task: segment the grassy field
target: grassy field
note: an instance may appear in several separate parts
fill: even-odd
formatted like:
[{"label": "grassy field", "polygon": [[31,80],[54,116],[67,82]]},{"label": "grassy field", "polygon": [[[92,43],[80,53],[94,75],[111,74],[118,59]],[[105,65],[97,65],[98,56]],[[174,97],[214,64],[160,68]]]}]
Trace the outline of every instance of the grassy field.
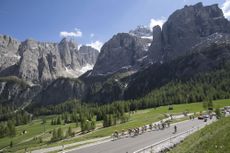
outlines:
[{"label": "grassy field", "polygon": [[[163,106],[156,109],[149,109],[137,111],[138,112],[132,115],[131,116],[129,122],[123,124],[119,124],[111,127],[98,129],[97,131],[85,135],[80,139],[84,138],[85,139],[89,139],[106,136],[110,135],[116,130],[121,132],[122,129],[126,130],[129,128],[139,127],[153,122],[158,121],[164,118],[165,117],[164,114],[170,113],[177,114],[187,111],[191,113],[195,112],[199,112],[204,110],[202,103],[193,103],[191,104],[185,104],[175,105],[173,106],[173,110],[169,111],[168,108],[168,106]],[[230,105],[230,99],[228,100],[220,100],[214,101],[214,106],[215,108],[219,108]],[[75,141],[77,140],[76,138]]]},{"label": "grassy field", "polygon": [[[173,110],[169,111],[168,106],[164,106],[154,109],[150,109],[140,110],[130,115],[130,118],[128,122],[114,126],[106,128],[102,128],[102,122],[97,122],[98,129],[94,131],[89,133],[69,140],[61,141],[54,143],[50,143],[49,141],[51,137],[51,133],[48,133],[55,128],[62,127],[65,132],[69,126],[73,127],[73,131],[77,132],[80,130],[79,127],[77,129],[75,124],[59,125],[51,125],[51,119],[56,116],[52,116],[46,117],[46,122],[43,126],[42,119],[34,120],[29,124],[17,127],[17,136],[12,138],[7,137],[0,139],[0,148],[7,147],[7,150],[14,152],[24,152],[24,148],[30,148],[37,149],[41,147],[47,147],[52,146],[59,145],[63,143],[69,143],[76,142],[89,139],[102,137],[111,135],[115,130],[120,131],[123,129],[126,130],[129,128],[132,128],[142,126],[162,119],[166,116],[164,114],[172,113],[175,114],[181,113],[185,111],[191,112],[199,112],[204,110],[202,103],[193,103],[189,104],[182,104],[173,106]],[[213,102],[215,107],[222,107],[230,105],[230,99],[228,100],[218,100]],[[33,137],[41,137],[43,141],[40,144],[39,140],[34,140]],[[9,144],[12,139],[14,145],[13,148],[9,148]],[[23,130],[29,131],[27,134],[21,134]]]},{"label": "grassy field", "polygon": [[[37,119],[26,125],[17,126],[16,129],[16,136],[12,138],[10,137],[1,138],[0,141],[0,148],[3,148],[9,146],[10,142],[12,141],[14,146],[13,149],[18,150],[26,148],[28,146],[35,146],[39,145],[38,140],[34,140],[35,137],[40,137],[42,138],[44,142],[39,144],[41,145],[45,144],[45,141],[49,141],[51,136],[50,131],[51,131],[55,128],[61,127],[65,130],[67,130],[69,126],[73,127],[74,128],[76,127],[75,124],[61,125],[51,125],[51,119],[47,119],[47,122],[44,124],[42,124],[42,119]],[[23,130],[26,130],[27,132],[26,134],[22,134]],[[80,129],[81,128],[77,128],[79,132]],[[48,118],[50,118],[49,116]]]},{"label": "grassy field", "polygon": [[230,117],[225,117],[227,118],[223,118],[216,122],[212,124],[197,132],[185,139],[183,143],[180,144],[169,153],[229,153],[230,151]]}]

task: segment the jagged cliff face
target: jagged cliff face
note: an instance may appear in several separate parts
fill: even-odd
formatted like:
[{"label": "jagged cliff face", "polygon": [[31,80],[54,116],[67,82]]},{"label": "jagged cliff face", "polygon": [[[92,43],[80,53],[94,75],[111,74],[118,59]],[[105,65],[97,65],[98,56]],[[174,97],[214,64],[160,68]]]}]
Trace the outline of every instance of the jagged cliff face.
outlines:
[{"label": "jagged cliff face", "polygon": [[93,69],[92,74],[95,75],[105,75],[114,73],[120,71],[134,71],[138,70],[141,66],[142,61],[144,61],[147,56],[146,57],[148,49],[148,48],[151,42],[151,39],[147,38],[142,38],[142,36],[138,36],[133,33],[120,33],[118,34],[113,36],[113,38],[108,41],[108,42],[104,44],[98,57],[98,59]]},{"label": "jagged cliff face", "polygon": [[87,65],[87,64],[93,68],[93,67],[96,62],[97,58],[99,54],[98,50],[95,49],[89,46],[81,46],[79,50],[79,53],[82,58],[83,61],[82,62],[83,65]]},{"label": "jagged cliff face", "polygon": [[6,77],[4,78],[0,78],[0,103],[3,104],[17,106],[21,106],[23,103],[28,102],[39,92],[40,88],[40,86],[32,86],[32,87],[24,81],[16,77]]},{"label": "jagged cliff face", "polygon": [[[10,37],[6,36],[0,36],[0,44],[1,42],[0,51],[1,56],[0,67],[0,75],[3,76],[15,75],[32,84],[42,84],[44,85],[60,77],[65,77],[76,78],[88,70],[84,67],[88,67],[89,64],[91,69],[96,61],[99,52],[91,47],[85,47],[79,51],[76,43],[72,41],[65,38],[59,43],[48,43],[40,42],[33,40],[29,39],[23,42],[17,41]],[[87,50],[83,49],[87,48]]]},{"label": "jagged cliff face", "polygon": [[7,68],[15,64],[19,61],[20,57],[18,53],[18,49],[20,44],[20,42],[15,39],[12,38],[8,36],[0,36],[0,73],[6,69]]},{"label": "jagged cliff face", "polygon": [[80,99],[84,97],[86,92],[85,84],[82,82],[81,81],[68,78],[59,78],[51,83],[46,89],[42,91],[35,97],[34,97],[33,101],[43,105],[55,104],[63,102],[68,100],[75,99]]},{"label": "jagged cliff face", "polygon": [[168,19],[168,20],[163,26],[162,30],[158,27],[153,28],[153,35],[155,38],[151,45],[149,58],[154,62],[162,62],[176,58],[191,53],[191,48],[195,45],[201,41],[205,40],[209,36],[215,33],[230,33],[230,22],[226,19],[224,17],[222,10],[216,5],[207,6],[203,6],[201,2],[193,6],[185,6],[183,9],[175,11]]},{"label": "jagged cliff face", "polygon": [[22,43],[19,48],[19,53],[21,57],[19,64],[19,69],[18,76],[24,80],[36,84],[48,82],[54,79],[58,76],[60,76],[63,71],[64,73],[64,68],[62,64],[60,55],[58,51],[58,47],[57,44],[53,43],[40,43],[34,40],[27,40],[23,42]]}]

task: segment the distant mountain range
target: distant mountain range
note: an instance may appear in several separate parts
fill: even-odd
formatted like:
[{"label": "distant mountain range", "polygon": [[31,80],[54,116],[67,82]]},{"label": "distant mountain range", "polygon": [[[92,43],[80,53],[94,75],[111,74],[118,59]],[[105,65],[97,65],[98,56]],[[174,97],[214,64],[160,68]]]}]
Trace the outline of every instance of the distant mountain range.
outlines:
[{"label": "distant mountain range", "polygon": [[[13,103],[21,105],[23,100],[43,105],[56,104],[72,99],[79,99],[86,102],[108,103],[117,100],[132,99],[141,97],[173,80],[185,80],[199,74],[215,71],[222,68],[226,63],[230,62],[230,23],[224,16],[222,11],[217,5],[205,6],[201,3],[191,6],[186,6],[182,9],[175,11],[168,19],[161,29],[161,26],[156,26],[151,30],[141,25],[128,33],[119,33],[115,35],[107,42],[103,46],[100,52],[88,46],[83,46],[78,50],[77,44],[70,40],[64,39],[59,43],[44,43],[33,40],[28,40],[20,42],[8,36],[0,36],[0,76],[5,77],[0,79],[0,102]],[[18,78],[12,77],[8,76],[15,76]]]},{"label": "distant mountain range", "polygon": [[8,36],[0,36],[0,52],[1,56],[0,75],[3,76],[7,76],[14,75],[26,81],[31,84],[47,84],[59,77],[78,77],[84,73],[88,70],[92,68],[96,61],[99,51],[88,46],[83,46],[79,49],[75,41],[69,40],[65,38],[59,43],[38,42],[34,40],[29,39],[23,42],[20,42]]}]

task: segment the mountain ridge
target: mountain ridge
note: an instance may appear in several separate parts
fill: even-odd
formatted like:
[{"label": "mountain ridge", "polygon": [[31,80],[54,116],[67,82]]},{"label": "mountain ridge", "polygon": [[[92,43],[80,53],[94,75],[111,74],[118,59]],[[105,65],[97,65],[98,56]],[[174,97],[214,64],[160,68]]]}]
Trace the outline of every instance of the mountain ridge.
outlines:
[{"label": "mountain ridge", "polygon": [[[70,75],[74,70],[85,63],[84,60],[79,59],[79,55],[83,52],[88,53],[89,47],[81,47],[79,51],[77,45],[64,39],[58,45],[51,44],[47,48],[55,48],[48,51],[45,46],[35,42],[23,42],[28,44],[23,46],[19,46],[20,54],[25,60],[20,59],[20,62],[25,64],[13,65],[9,70],[11,73],[15,69],[19,69],[20,74],[19,77],[25,80],[47,80],[52,77],[55,78],[44,87],[32,98],[35,103],[47,104],[55,104],[72,99],[78,99],[85,102],[106,103],[118,100],[131,99],[139,98],[175,79],[181,80],[185,80],[199,73],[210,72],[220,68],[223,63],[228,62],[230,41],[230,22],[224,18],[222,10],[217,5],[205,6],[201,2],[195,5],[187,6],[174,12],[165,23],[162,28],[159,26],[155,26],[152,31],[144,27],[140,27],[128,33],[119,33],[115,35],[107,42],[103,46],[96,61],[97,52],[93,49],[91,54],[84,55],[84,59],[89,60],[88,65],[95,63],[93,69],[87,72],[77,79],[72,79],[62,78],[64,75],[56,75],[66,70]],[[29,61],[34,55],[37,60]],[[151,33],[152,39],[145,38]],[[29,68],[25,65],[31,63]],[[63,51],[59,55],[59,50]],[[51,69],[53,73],[48,73]],[[36,71],[37,67],[40,71]],[[31,69],[32,64],[34,68]]]},{"label": "mountain ridge", "polygon": [[[80,69],[88,65],[92,65],[93,66],[96,61],[99,51],[91,47],[87,46],[82,46],[78,51],[77,43],[71,40],[67,40],[67,38],[63,38],[60,42],[61,43],[41,42],[32,39],[28,39],[21,42],[17,41],[9,36],[5,36],[1,35],[0,37],[2,40],[1,58],[3,62],[6,55],[9,60],[5,62],[0,63],[0,76],[6,76],[15,75],[33,84],[46,84],[59,77],[78,77],[85,72]],[[8,45],[3,45],[6,44],[8,39],[9,43],[15,42],[12,46]],[[12,75],[12,71],[17,72]],[[8,63],[8,65],[4,66],[5,63]],[[69,73],[70,69],[73,74]],[[7,62],[11,60],[13,62]],[[31,64],[28,66],[26,65]]]}]

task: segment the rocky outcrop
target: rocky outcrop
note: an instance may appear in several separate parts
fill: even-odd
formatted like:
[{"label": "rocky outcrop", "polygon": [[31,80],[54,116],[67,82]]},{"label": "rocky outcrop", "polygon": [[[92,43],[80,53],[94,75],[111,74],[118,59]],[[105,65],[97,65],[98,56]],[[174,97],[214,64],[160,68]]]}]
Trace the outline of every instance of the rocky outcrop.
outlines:
[{"label": "rocky outcrop", "polygon": [[163,38],[161,28],[160,26],[157,26],[153,27],[153,40],[151,45],[149,49],[151,51],[148,53],[148,57],[149,61],[153,61],[150,63],[160,62],[160,63],[164,62],[162,60],[164,55],[163,55],[164,53],[162,52],[164,47],[163,40]]},{"label": "rocky outcrop", "polygon": [[[17,63],[19,61],[20,57],[18,53],[18,49],[20,44],[20,42],[15,39],[11,38],[12,37],[0,35],[0,73],[4,73],[2,72],[4,71],[8,71],[6,69]],[[5,73],[7,72],[4,72]]]},{"label": "rocky outcrop", "polygon": [[50,85],[38,94],[33,100],[36,103],[40,103],[38,104],[44,105],[57,104],[68,100],[75,99],[82,99],[85,95],[86,92],[85,85],[84,83],[77,79],[61,78],[59,78],[51,83]]},{"label": "rocky outcrop", "polygon": [[24,81],[16,77],[10,77],[2,78],[1,76],[0,81],[0,103],[8,105],[13,104],[13,106],[19,106],[26,102],[28,102],[38,93],[41,88],[40,86],[30,86]]},{"label": "rocky outcrop", "polygon": [[83,65],[87,65],[88,64],[92,66],[93,67],[96,62],[97,58],[99,54],[99,51],[89,46],[84,46],[84,45],[80,47],[79,52],[79,53],[82,58]]},{"label": "rocky outcrop", "polygon": [[139,37],[144,38],[152,39],[152,31],[150,30],[151,29],[144,26],[138,26],[136,29],[132,30],[129,31],[129,34]]},{"label": "rocky outcrop", "polygon": [[146,57],[148,49],[149,41],[148,39],[143,39],[134,35],[133,35],[126,33],[120,33],[116,35],[106,43],[103,46],[97,60],[92,72],[93,75],[101,75],[114,73],[121,70],[136,70],[142,65],[140,64]]},{"label": "rocky outcrop", "polygon": [[54,79],[58,76],[60,76],[63,71],[64,73],[64,68],[62,64],[60,55],[58,51],[58,47],[57,44],[53,43],[41,43],[34,40],[27,40],[23,42],[22,43],[19,48],[19,53],[21,57],[19,64],[19,69],[18,76],[24,80],[25,80],[31,83],[36,84],[42,83],[49,82]]},{"label": "rocky outcrop", "polygon": [[175,11],[168,19],[168,20],[163,26],[160,34],[159,31],[159,27],[155,29],[158,36],[158,41],[153,41],[150,48],[150,53],[149,58],[154,62],[161,62],[177,58],[177,57],[186,55],[191,53],[191,48],[195,45],[209,36],[215,33],[230,33],[230,22],[224,18],[222,10],[217,5],[205,6],[201,3],[191,6],[185,6],[183,9]]}]

